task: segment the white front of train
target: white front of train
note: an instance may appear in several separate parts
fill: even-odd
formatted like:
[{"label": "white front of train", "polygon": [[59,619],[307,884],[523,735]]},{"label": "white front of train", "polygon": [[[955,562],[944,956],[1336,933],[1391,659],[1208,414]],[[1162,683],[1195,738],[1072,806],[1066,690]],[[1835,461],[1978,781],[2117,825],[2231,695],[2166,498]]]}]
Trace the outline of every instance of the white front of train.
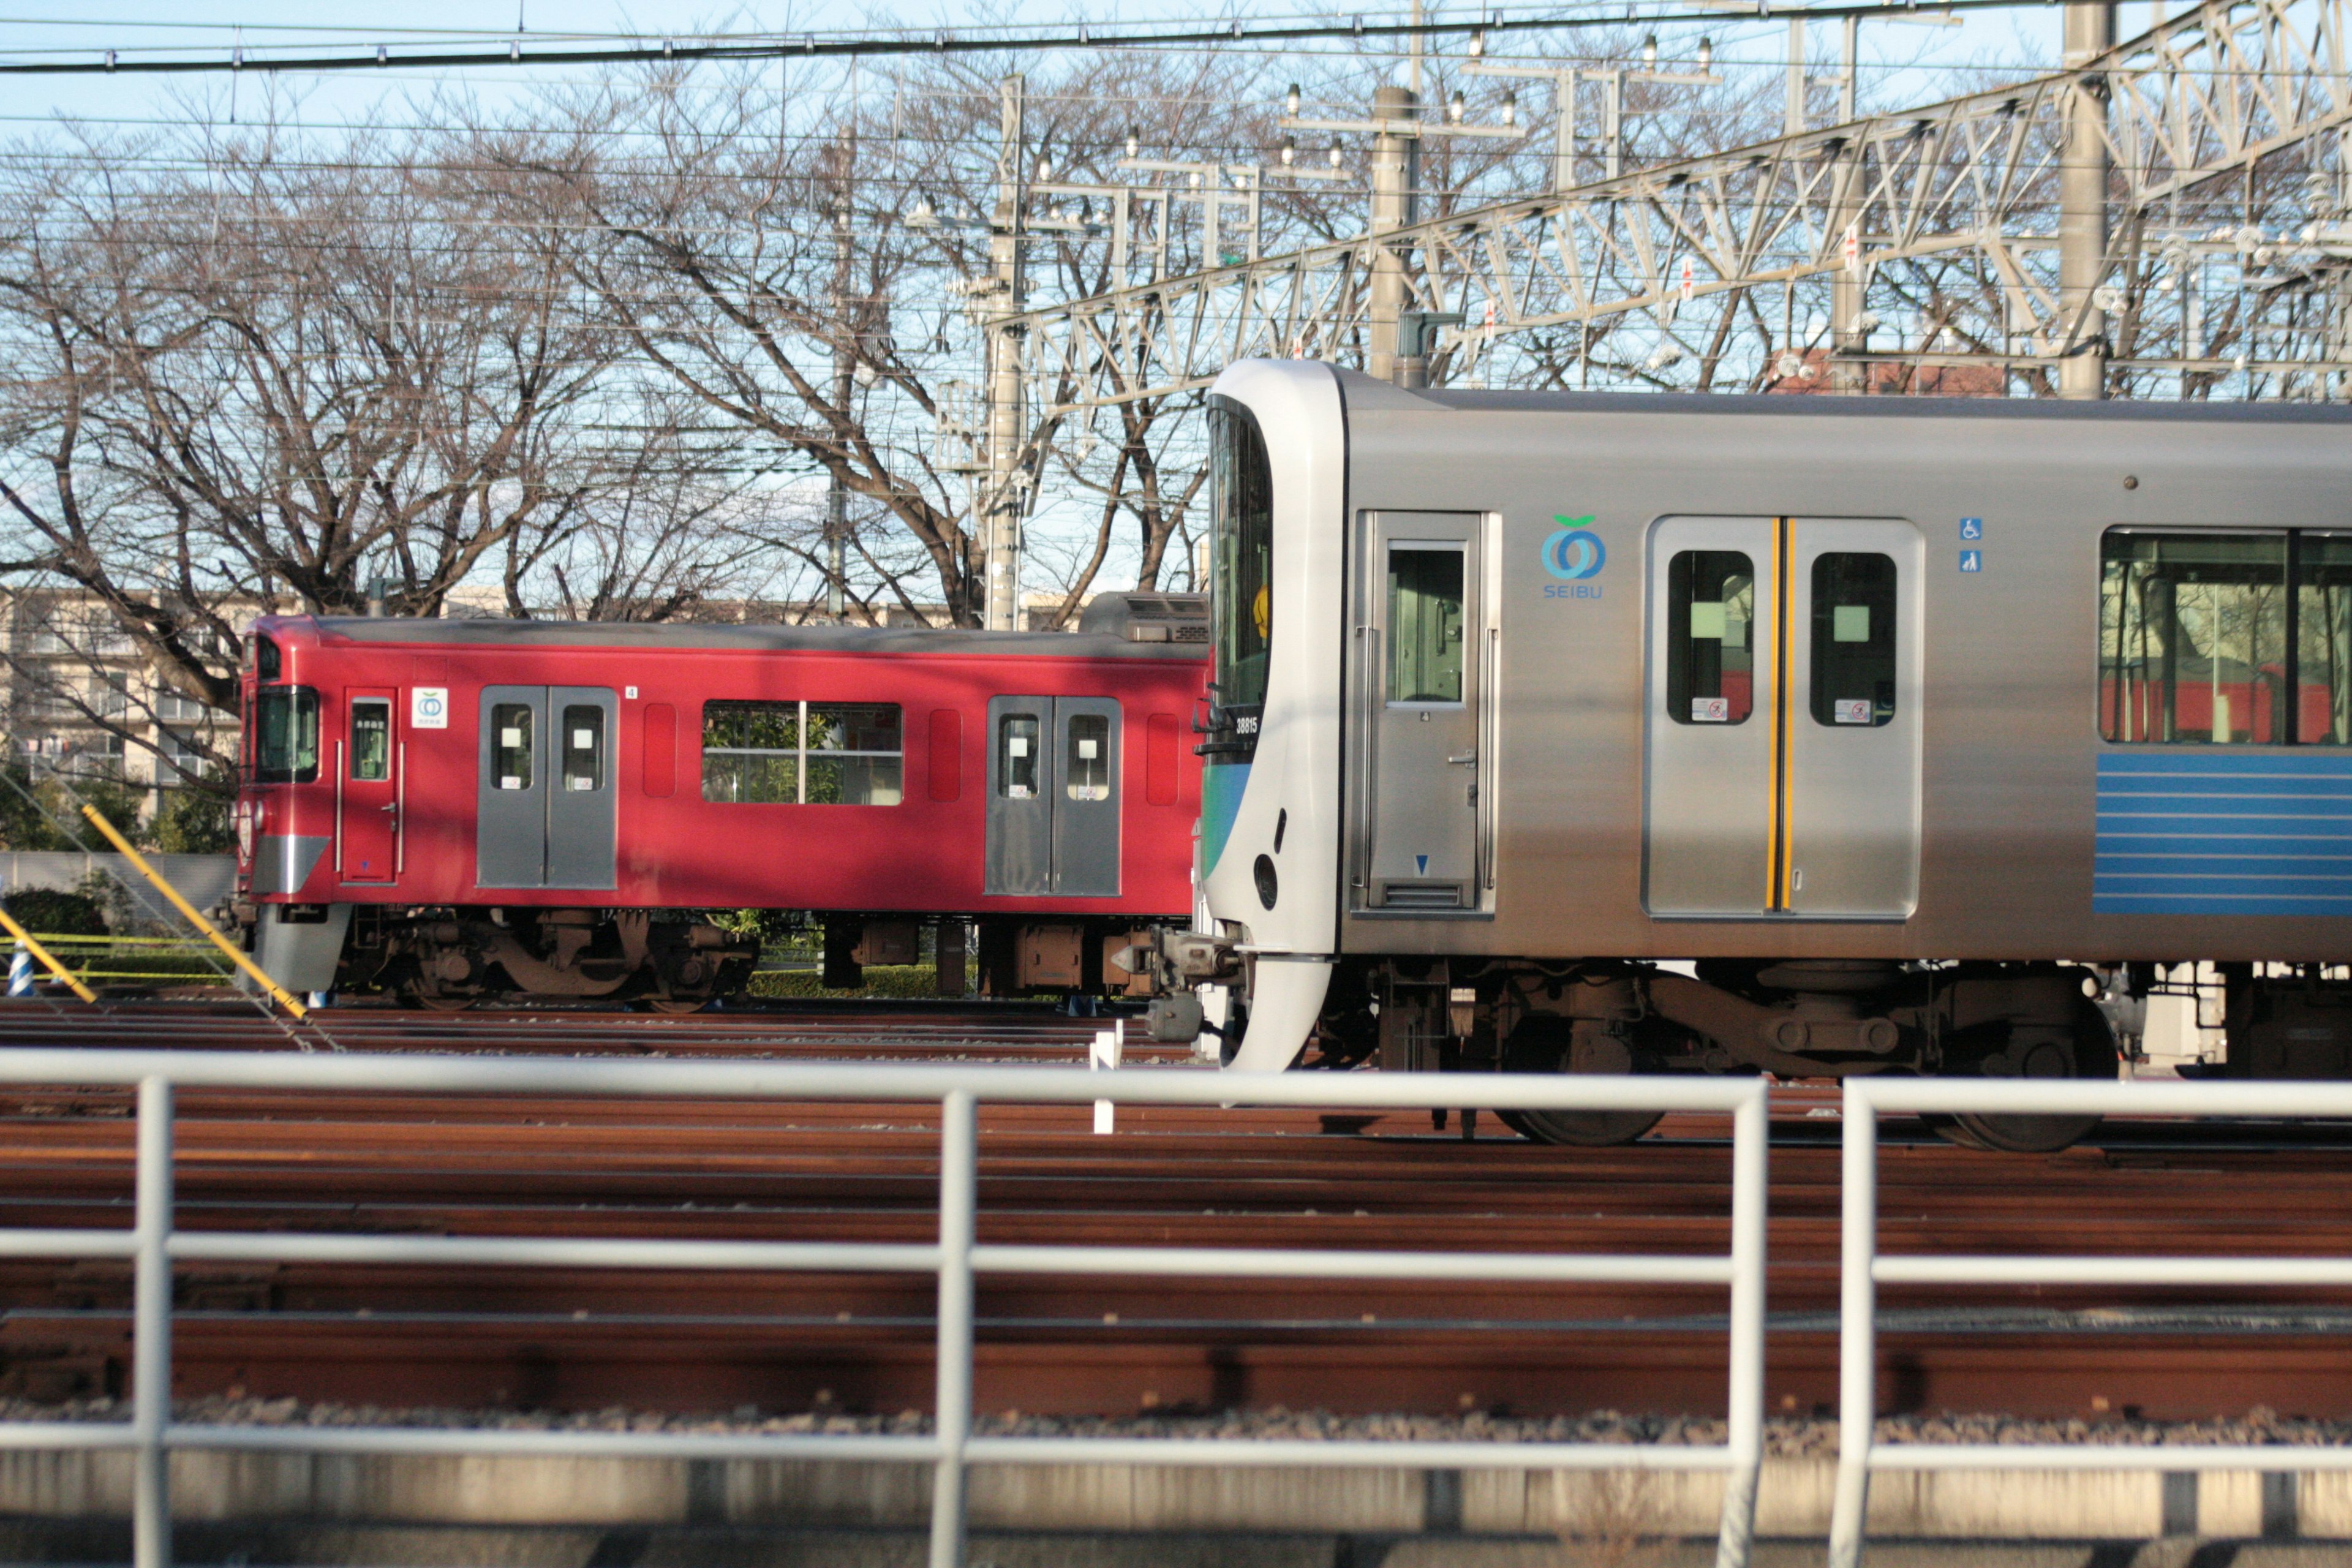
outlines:
[{"label": "white front of train", "polygon": [[1228,1039],[1226,1065],[1240,1070],[1283,1070],[1300,1054],[1325,1002],[1336,945],[1340,848],[1339,771],[1346,486],[1346,420],[1337,377],[1328,366],[1307,361],[1246,361],[1230,367],[1213,387],[1213,621],[1216,659],[1210,732],[1205,741],[1201,840],[1203,903],[1215,930],[1240,957],[1248,984],[1238,1048]]}]

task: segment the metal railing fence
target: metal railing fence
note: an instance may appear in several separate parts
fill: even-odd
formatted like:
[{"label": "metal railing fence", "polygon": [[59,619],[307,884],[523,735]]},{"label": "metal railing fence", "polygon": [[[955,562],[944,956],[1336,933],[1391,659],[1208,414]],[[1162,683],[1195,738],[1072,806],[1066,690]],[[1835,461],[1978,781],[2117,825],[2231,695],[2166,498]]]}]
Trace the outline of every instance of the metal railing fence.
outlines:
[{"label": "metal railing fence", "polygon": [[2352,1084],[2273,1082],[2136,1083],[2053,1079],[1943,1079],[1868,1078],[1847,1079],[1843,1095],[1843,1129],[1839,1464],[1832,1505],[1830,1568],[1860,1568],[1864,1543],[1869,1474],[1873,1469],[2287,1471],[2352,1470],[2352,1448],[2309,1446],[1874,1444],[1877,1286],[1890,1284],[1999,1285],[2352,1286],[2352,1258],[2202,1256],[1883,1255],[1876,1248],[1878,1117],[1885,1112],[2168,1117],[2352,1118]]},{"label": "metal railing fence", "polygon": [[[966,1467],[972,1464],[1101,1463],[1269,1467],[1716,1469],[1727,1475],[1716,1556],[1719,1568],[1740,1568],[1749,1558],[1762,1441],[1768,1109],[1763,1079],[1472,1075],[1210,1074],[1181,1069],[1095,1072],[1050,1068],[684,1062],[0,1049],[0,1083],[137,1086],[135,1224],[122,1229],[0,1228],[0,1258],[130,1258],[134,1268],[132,1415],[129,1422],[0,1423],[0,1448],[132,1450],[133,1556],[138,1568],[167,1568],[173,1557],[167,1458],[173,1449],[903,1461],[934,1465],[929,1558],[932,1568],[955,1568],[963,1562]],[[923,1272],[937,1275],[935,1424],[930,1435],[595,1433],[472,1429],[252,1427],[175,1423],[171,1413],[173,1264],[196,1260]],[[1718,1446],[985,1436],[971,1434],[975,1273],[1711,1284],[1728,1289],[1727,1442]],[[937,1102],[941,1115],[939,1239],[935,1245],[322,1235],[176,1230],[173,1222],[174,1093],[181,1086],[257,1089]],[[1719,1254],[1553,1254],[1000,1245],[976,1242],[978,1103],[1086,1104],[1106,1100],[1126,1104],[1423,1110],[1436,1106],[1538,1110],[1675,1110],[1729,1114],[1733,1121],[1729,1246]]]}]

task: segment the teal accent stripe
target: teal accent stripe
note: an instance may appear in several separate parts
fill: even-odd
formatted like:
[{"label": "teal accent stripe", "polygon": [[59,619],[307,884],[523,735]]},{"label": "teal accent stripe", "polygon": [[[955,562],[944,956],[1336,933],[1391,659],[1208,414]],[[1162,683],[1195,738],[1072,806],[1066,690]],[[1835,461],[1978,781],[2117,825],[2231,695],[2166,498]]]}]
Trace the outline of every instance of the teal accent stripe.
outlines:
[{"label": "teal accent stripe", "polygon": [[1203,768],[1202,816],[1202,873],[1204,878],[1216,867],[1235,820],[1251,772],[1251,763],[1211,764]]}]

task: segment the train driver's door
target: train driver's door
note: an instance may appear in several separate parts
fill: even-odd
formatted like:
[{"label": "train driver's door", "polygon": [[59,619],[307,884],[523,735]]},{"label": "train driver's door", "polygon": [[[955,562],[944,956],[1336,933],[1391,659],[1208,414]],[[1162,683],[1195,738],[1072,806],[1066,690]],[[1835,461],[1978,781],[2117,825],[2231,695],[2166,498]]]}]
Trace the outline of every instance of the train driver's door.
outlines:
[{"label": "train driver's door", "polygon": [[1358,883],[1361,907],[1384,910],[1441,911],[1480,908],[1486,870],[1481,851],[1481,790],[1488,788],[1491,761],[1484,756],[1484,690],[1489,678],[1480,542],[1484,519],[1479,513],[1377,513],[1370,518],[1359,615],[1361,819],[1365,828]]},{"label": "train driver's door", "polygon": [[1916,907],[1919,850],[1923,541],[1906,521],[1768,518],[1667,518],[1653,527],[1647,556],[1645,902],[1653,916],[1906,920]]},{"label": "train driver's door", "polygon": [[344,694],[345,733],[340,749],[336,862],[340,881],[348,884],[393,884],[400,869],[401,801],[399,778],[403,748],[395,728],[395,692],[388,689],[347,689]]}]

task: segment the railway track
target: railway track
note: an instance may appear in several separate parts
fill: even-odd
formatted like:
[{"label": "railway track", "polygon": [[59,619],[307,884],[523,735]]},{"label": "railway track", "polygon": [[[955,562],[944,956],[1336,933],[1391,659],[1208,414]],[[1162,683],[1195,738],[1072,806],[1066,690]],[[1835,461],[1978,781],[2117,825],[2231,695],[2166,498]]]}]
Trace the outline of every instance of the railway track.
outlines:
[{"label": "railway track", "polygon": [[[924,1106],[319,1095],[188,1089],[182,1094],[177,1179],[184,1227],[436,1234],[923,1241],[934,1229],[936,1122]],[[931,1289],[928,1277],[314,1266],[182,1268],[176,1357],[182,1391],[395,1405],[893,1412],[929,1405]],[[1265,1407],[1567,1415],[1602,1407],[1708,1414],[1722,1401],[1721,1295],[1664,1288],[982,1278],[978,1372],[982,1407],[1064,1414]],[[1092,1136],[1084,1108],[984,1107],[981,1124],[983,1240],[1336,1247],[1713,1250],[1724,1243],[1728,1155],[1722,1125],[1680,1116],[1633,1148],[1575,1151],[1524,1143],[1485,1120],[1474,1142],[1416,1115],[1123,1107],[1117,1135]],[[2339,1352],[2352,1292],[1888,1292],[1884,1408],[2191,1418],[2264,1405],[2293,1415],[2352,1405],[2352,1370]],[[2352,1216],[2339,1198],[2352,1147],[2254,1147],[2257,1130],[2119,1125],[2070,1153],[2041,1159],[1964,1152],[1898,1127],[1884,1159],[1883,1246],[1907,1250],[2352,1252]],[[941,1009],[920,1024],[832,1009],[681,1019],[606,1015],[368,1016],[375,1049],[537,1050],[591,1037],[607,1051],[1080,1060],[1094,1022],[986,1009]],[[1838,1173],[1831,1097],[1791,1096],[1774,1131],[1769,1401],[1777,1413],[1812,1414],[1833,1399]],[[132,1150],[124,1094],[68,1086],[0,1095],[0,1225],[127,1225]],[[0,1393],[51,1400],[122,1391],[130,1275],[119,1262],[0,1264]],[[181,1027],[177,1044],[268,1043],[255,1016],[138,1007],[81,1019],[72,1039]]]},{"label": "railway track", "polygon": [[[780,1057],[846,1055],[878,1059],[1046,1061],[1078,1053],[1110,1019],[1071,1017],[1030,1003],[771,1001],[683,1016],[562,1005],[444,1013],[408,1010],[371,1001],[313,1011],[314,1026],[263,1016],[250,1005],[226,998],[216,1001],[103,1002],[97,1007],[18,1005],[0,1016],[0,1044],[10,1046],[118,1047],[126,1048],[467,1052],[580,1056]],[[1129,1026],[1128,1060],[1188,1060],[1189,1047],[1152,1045]]]}]

